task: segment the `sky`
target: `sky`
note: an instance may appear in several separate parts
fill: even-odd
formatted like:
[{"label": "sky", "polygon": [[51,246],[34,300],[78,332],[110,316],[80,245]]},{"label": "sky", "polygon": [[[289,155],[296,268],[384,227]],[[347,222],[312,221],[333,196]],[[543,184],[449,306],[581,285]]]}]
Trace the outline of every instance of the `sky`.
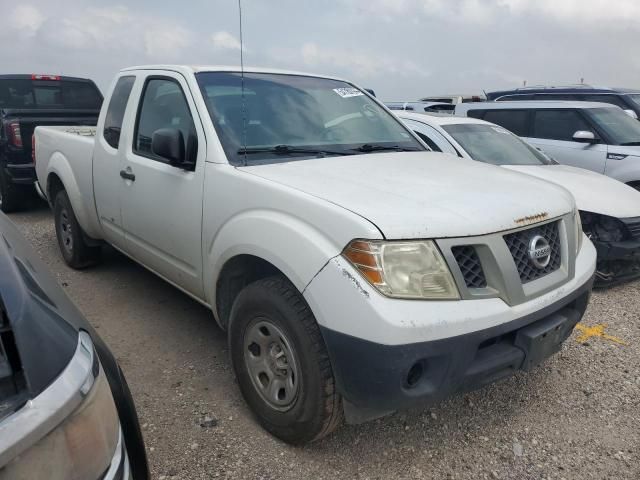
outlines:
[{"label": "sky", "polygon": [[[640,57],[635,52],[640,38],[640,0],[242,0],[244,65],[283,68],[342,77],[374,91],[386,101],[408,101],[431,95],[471,93],[536,84],[562,84],[584,82],[596,85],[640,87]],[[0,0],[0,73],[30,73],[61,74],[92,78],[104,92],[117,71],[126,66],[161,63],[239,65],[241,51],[237,0],[155,0],[104,1],[84,0]]]}]

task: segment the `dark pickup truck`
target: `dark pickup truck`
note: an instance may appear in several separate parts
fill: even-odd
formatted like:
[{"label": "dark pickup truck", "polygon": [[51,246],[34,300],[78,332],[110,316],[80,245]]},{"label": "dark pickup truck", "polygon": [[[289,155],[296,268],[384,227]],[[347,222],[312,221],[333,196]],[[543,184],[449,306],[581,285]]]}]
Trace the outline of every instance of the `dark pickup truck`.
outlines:
[{"label": "dark pickup truck", "polygon": [[32,148],[32,136],[36,126],[47,125],[96,125],[103,99],[102,95],[94,82],[88,79],[51,75],[25,74],[27,75],[0,75],[0,209],[4,212],[11,212],[23,207],[26,198],[32,194],[36,178]]}]

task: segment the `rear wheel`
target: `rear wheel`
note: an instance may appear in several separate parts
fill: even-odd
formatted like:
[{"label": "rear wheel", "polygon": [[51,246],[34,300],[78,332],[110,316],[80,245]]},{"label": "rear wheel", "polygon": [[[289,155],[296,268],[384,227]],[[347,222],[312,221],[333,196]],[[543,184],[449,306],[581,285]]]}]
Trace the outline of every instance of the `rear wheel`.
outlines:
[{"label": "rear wheel", "polygon": [[101,252],[101,247],[97,246],[89,246],[86,241],[85,236],[77,220],[73,211],[66,191],[62,190],[56,195],[54,206],[54,217],[56,234],[61,252],[66,263],[71,267],[75,269],[81,269],[93,265],[99,261]]},{"label": "rear wheel", "polygon": [[9,213],[17,211],[23,204],[26,199],[27,190],[24,186],[12,184],[7,177],[3,169],[0,166],[0,210],[5,213]]},{"label": "rear wheel", "polygon": [[317,323],[305,300],[295,287],[282,276],[274,276],[251,283],[238,295],[232,309],[229,327],[229,344],[232,362],[243,396],[261,424],[270,433],[288,443],[301,444],[317,440],[329,434],[340,425],[342,418],[342,402],[337,390],[328,354]]}]

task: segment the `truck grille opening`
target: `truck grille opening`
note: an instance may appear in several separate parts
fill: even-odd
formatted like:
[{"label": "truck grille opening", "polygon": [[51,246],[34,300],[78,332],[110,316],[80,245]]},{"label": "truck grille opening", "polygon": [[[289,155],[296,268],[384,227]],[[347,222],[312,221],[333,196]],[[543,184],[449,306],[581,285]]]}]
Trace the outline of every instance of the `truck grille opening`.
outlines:
[{"label": "truck grille opening", "polygon": [[9,323],[4,306],[0,299],[0,310],[1,314],[0,319],[0,419],[10,414],[26,401],[27,393],[27,388],[26,381],[14,336]]},{"label": "truck grille opening", "polygon": [[[549,274],[557,270],[561,264],[561,244],[558,225],[558,221],[509,234],[503,237],[510,251],[517,268],[520,278],[523,284],[536,280]],[[550,249],[550,256],[548,264],[542,268],[535,265],[530,257],[530,244],[533,238],[540,235],[548,242]]]},{"label": "truck grille opening", "polygon": [[485,288],[487,284],[486,278],[480,260],[474,247],[467,245],[462,246],[454,246],[451,250],[462,273],[465,283],[468,288]]}]

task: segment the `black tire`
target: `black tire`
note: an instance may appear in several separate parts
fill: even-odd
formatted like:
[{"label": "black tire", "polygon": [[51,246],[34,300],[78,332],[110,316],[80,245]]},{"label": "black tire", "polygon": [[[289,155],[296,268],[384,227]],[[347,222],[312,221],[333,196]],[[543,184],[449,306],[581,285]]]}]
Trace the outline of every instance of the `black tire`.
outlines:
[{"label": "black tire", "polygon": [[[320,439],[335,430],[342,422],[343,411],[341,397],[337,391],[328,353],[316,321],[308,305],[298,290],[287,280],[280,276],[272,276],[255,282],[244,288],[236,299],[232,308],[228,332],[229,348],[233,367],[243,396],[262,426],[273,435],[289,444],[303,444]],[[297,371],[295,399],[284,409],[278,409],[268,403],[257,386],[259,376],[251,375],[248,365],[251,358],[255,358],[251,346],[245,347],[257,324],[264,325],[265,321],[283,334],[291,357],[285,356],[285,365]]]},{"label": "black tire", "polygon": [[637,190],[640,191],[640,181],[636,182],[630,182],[628,185]]},{"label": "black tire", "polygon": [[95,264],[100,260],[101,252],[101,246],[89,246],[86,241],[85,235],[76,218],[72,208],[66,191],[62,190],[55,196],[54,209],[54,217],[56,234],[62,255],[66,263],[71,267],[75,269],[82,269]]},{"label": "black tire", "polygon": [[5,213],[11,213],[20,209],[23,205],[26,199],[27,190],[24,186],[12,184],[7,178],[3,168],[0,166],[0,210]]}]

